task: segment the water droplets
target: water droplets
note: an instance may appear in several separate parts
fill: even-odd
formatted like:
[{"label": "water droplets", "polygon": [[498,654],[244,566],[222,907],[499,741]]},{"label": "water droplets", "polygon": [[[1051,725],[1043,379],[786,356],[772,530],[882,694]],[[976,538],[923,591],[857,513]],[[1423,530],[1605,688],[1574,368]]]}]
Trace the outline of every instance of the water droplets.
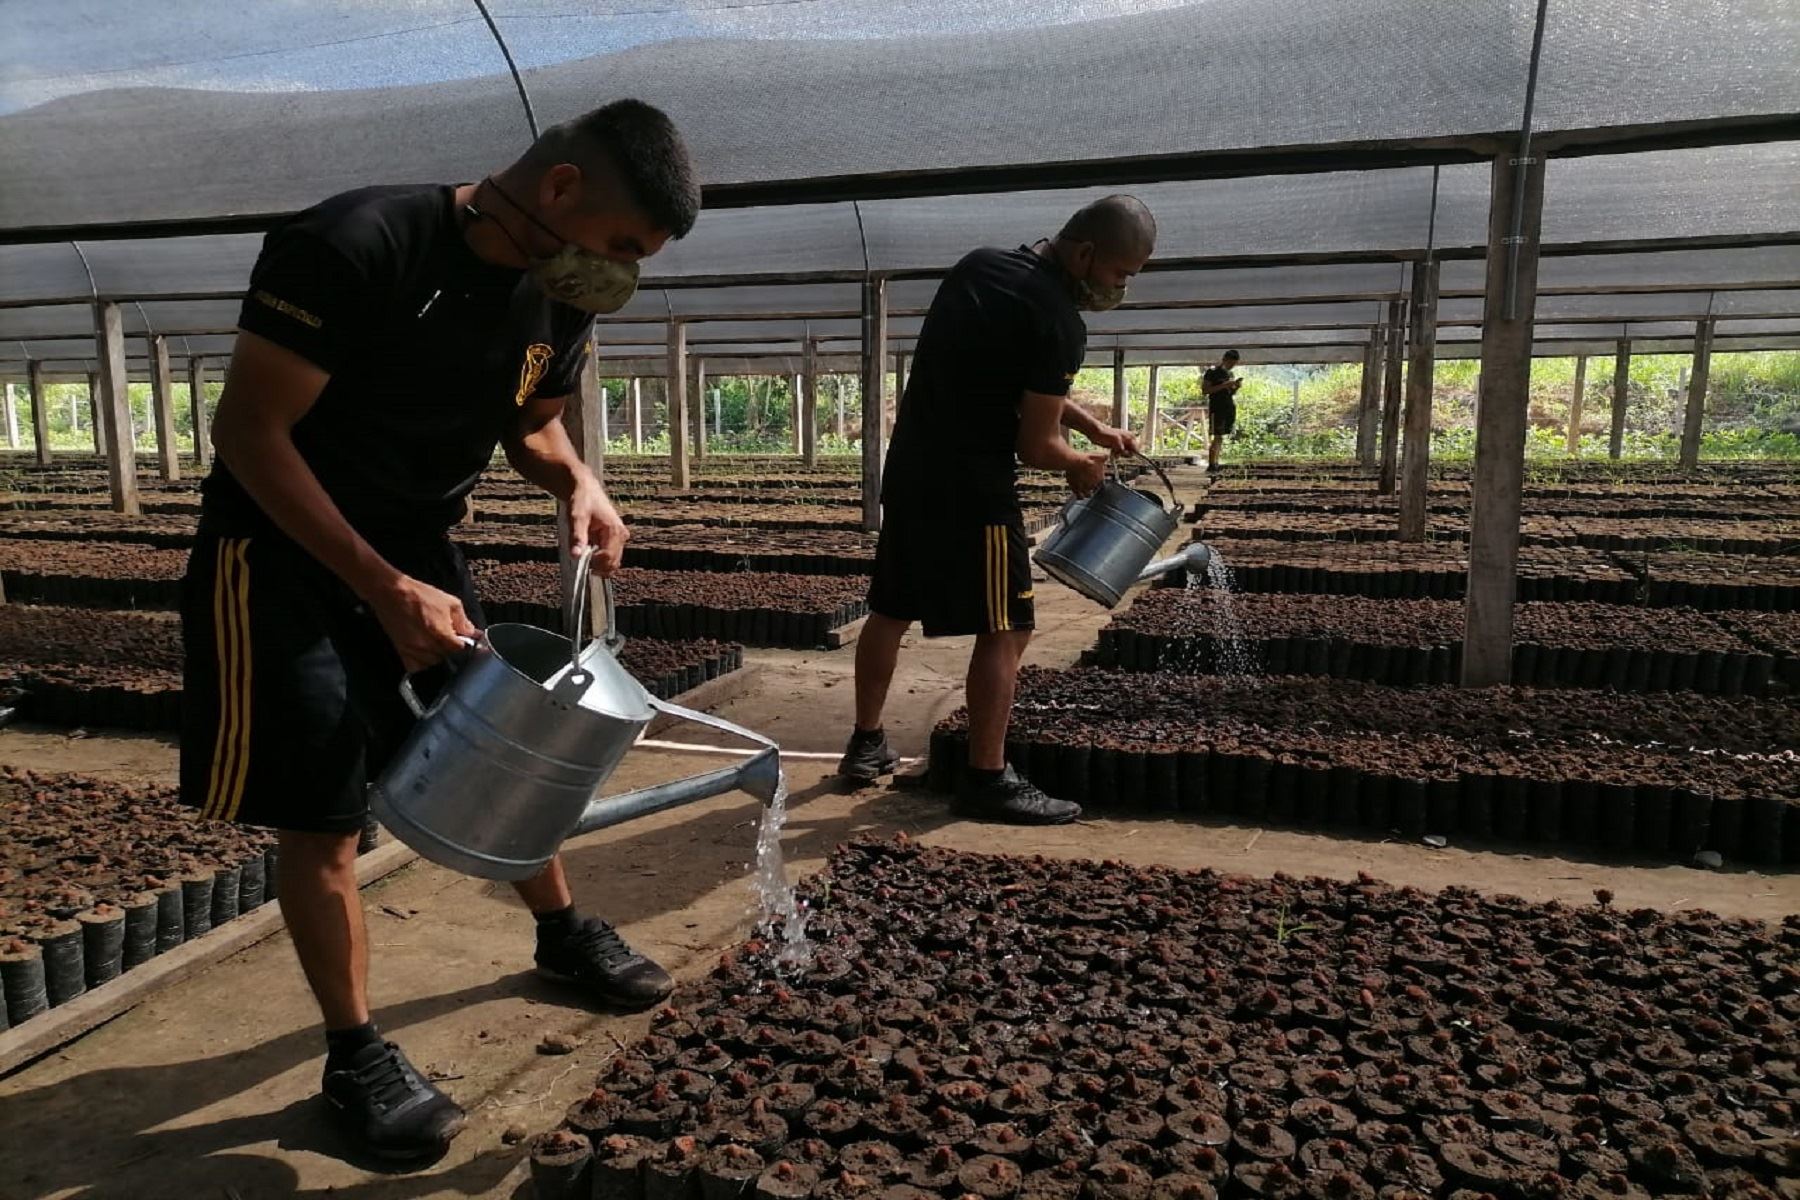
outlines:
[{"label": "water droplets", "polygon": [[772,948],[771,959],[777,973],[805,968],[812,960],[813,948],[806,931],[807,914],[805,903],[799,899],[788,880],[780,838],[786,822],[787,780],[783,772],[771,801],[764,806],[756,844],[754,887],[756,902],[756,930],[768,940]]}]

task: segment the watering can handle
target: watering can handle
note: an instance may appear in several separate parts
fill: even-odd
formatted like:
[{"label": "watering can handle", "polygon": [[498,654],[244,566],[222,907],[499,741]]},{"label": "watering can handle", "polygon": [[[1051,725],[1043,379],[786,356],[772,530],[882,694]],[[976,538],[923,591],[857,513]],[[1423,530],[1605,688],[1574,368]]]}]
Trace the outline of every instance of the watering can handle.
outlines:
[{"label": "watering can handle", "polygon": [[[585,648],[581,640],[581,620],[588,603],[591,574],[591,562],[597,548],[590,545],[577,557],[570,595],[566,598],[564,610],[564,629],[571,648],[571,664],[578,672],[580,653]],[[615,590],[610,577],[601,580],[605,617],[605,624],[600,639],[609,652],[615,652],[622,642],[617,630]]]},{"label": "watering can handle", "polygon": [[[1152,459],[1140,451],[1124,457],[1134,458],[1149,466],[1160,478],[1169,494],[1172,511],[1179,513],[1182,507],[1176,493],[1171,480],[1163,468]],[[1117,456],[1109,462],[1109,466],[1116,466],[1118,460]]]},{"label": "watering can handle", "polygon": [[[424,719],[428,711],[417,695],[412,682],[411,674],[403,676],[398,688],[403,701],[416,718]],[[458,638],[463,645],[463,653],[477,649],[479,645],[479,638],[464,636]],[[458,653],[446,659],[447,663],[456,664],[464,656]]]}]

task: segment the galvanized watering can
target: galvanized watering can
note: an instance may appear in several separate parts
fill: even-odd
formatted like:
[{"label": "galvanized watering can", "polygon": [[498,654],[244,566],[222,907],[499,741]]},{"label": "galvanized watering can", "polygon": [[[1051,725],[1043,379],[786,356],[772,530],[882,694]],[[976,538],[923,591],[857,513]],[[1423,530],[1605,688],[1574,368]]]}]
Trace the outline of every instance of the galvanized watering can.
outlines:
[{"label": "galvanized watering can", "polygon": [[1184,567],[1192,573],[1204,573],[1211,553],[1203,543],[1192,543],[1178,554],[1152,562],[1154,554],[1178,528],[1181,507],[1168,476],[1151,460],[1143,458],[1161,478],[1170,495],[1167,508],[1154,492],[1127,487],[1113,474],[1090,496],[1065,503],[1060,527],[1047,537],[1033,558],[1053,578],[1109,608],[1115,607],[1128,589],[1135,584]]},{"label": "galvanized watering can", "polygon": [[[591,551],[578,560],[572,594],[564,599],[565,636],[524,624],[491,625],[429,708],[422,707],[407,679],[401,693],[420,720],[370,793],[371,809],[396,837],[431,861],[484,879],[519,880],[536,876],[567,838],[739,788],[770,804],[781,778],[778,748],[764,737],[720,719],[654,699],[613,657],[619,645],[610,582],[605,583],[606,632],[584,648],[580,642],[580,618],[586,608]],[[621,795],[594,798],[658,710],[738,734],[766,748],[739,765]]]}]

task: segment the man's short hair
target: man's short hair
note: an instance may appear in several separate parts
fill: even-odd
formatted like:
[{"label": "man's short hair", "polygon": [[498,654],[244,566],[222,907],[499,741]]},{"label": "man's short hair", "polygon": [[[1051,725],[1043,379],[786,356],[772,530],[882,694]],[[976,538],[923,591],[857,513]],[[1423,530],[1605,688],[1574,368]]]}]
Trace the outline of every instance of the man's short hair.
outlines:
[{"label": "man's short hair", "polygon": [[1222,360],[1235,361],[1239,360],[1240,356],[1239,352],[1234,349],[1227,349],[1222,356]]},{"label": "man's short hair", "polygon": [[1137,258],[1146,256],[1153,251],[1157,232],[1154,218],[1147,206],[1130,195],[1112,195],[1093,202],[1078,210],[1068,221],[1059,234],[1059,240],[1092,243],[1101,254]]},{"label": "man's short hair", "polygon": [[525,166],[541,172],[558,163],[570,162],[589,173],[609,167],[632,201],[654,224],[679,239],[692,229],[701,206],[700,188],[687,147],[672,120],[658,108],[637,99],[621,99],[544,131],[522,159]]}]

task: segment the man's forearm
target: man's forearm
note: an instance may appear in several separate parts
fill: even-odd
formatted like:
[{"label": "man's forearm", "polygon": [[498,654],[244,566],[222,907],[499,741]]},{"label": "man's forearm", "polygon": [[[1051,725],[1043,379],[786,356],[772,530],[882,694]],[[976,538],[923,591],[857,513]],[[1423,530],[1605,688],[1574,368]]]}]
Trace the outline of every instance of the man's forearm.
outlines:
[{"label": "man's forearm", "polygon": [[567,504],[580,486],[597,482],[592,470],[581,461],[559,420],[551,420],[540,428],[508,443],[507,458],[519,475]]},{"label": "man's forearm", "polygon": [[1032,445],[1021,451],[1019,457],[1027,467],[1041,470],[1064,471],[1078,468],[1088,463],[1088,456],[1074,449],[1064,440],[1059,437],[1045,442]]},{"label": "man's forearm", "polygon": [[1070,399],[1065,399],[1061,415],[1061,426],[1079,432],[1091,440],[1095,440],[1096,432],[1106,428],[1100,421]]},{"label": "man's forearm", "polygon": [[402,578],[401,573],[378,554],[347,521],[293,443],[290,433],[282,429],[251,427],[219,440],[218,451],[233,475],[277,527],[366,601]]}]

